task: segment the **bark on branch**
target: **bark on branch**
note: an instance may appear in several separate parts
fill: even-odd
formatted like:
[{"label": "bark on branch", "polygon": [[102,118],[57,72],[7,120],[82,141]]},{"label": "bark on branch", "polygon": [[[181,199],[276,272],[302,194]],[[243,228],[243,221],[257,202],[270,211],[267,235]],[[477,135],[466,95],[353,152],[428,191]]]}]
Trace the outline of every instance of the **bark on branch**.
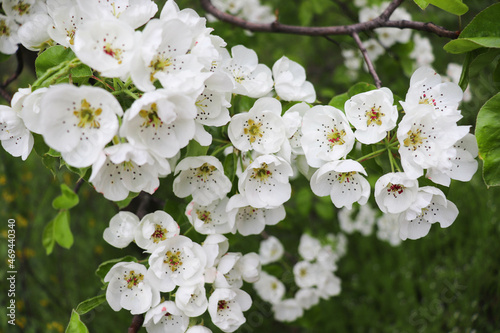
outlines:
[{"label": "bark on branch", "polygon": [[351,35],[355,32],[358,33],[384,27],[390,27],[403,29],[407,28],[417,30],[429,32],[445,38],[455,39],[459,36],[459,31],[451,31],[430,22],[424,22],[401,20],[393,21],[387,20],[390,16],[403,0],[396,0],[392,2],[380,16],[370,21],[348,25],[319,27],[309,27],[281,24],[277,19],[275,22],[267,24],[263,23],[253,23],[219,10],[211,3],[211,0],[199,0],[204,10],[220,20],[254,32],[268,32],[315,36],[342,35]]}]

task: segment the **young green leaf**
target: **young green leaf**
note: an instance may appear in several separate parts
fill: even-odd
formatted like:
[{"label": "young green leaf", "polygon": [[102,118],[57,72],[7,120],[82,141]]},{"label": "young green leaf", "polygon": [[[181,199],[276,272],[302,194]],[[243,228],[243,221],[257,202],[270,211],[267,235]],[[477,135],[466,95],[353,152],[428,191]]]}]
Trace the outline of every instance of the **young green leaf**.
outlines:
[{"label": "young green leaf", "polygon": [[450,13],[457,15],[461,15],[465,14],[468,10],[468,6],[463,3],[462,4],[462,0],[424,0],[427,2],[433,5]]},{"label": "young green leaf", "polygon": [[65,333],[87,333],[89,332],[86,326],[80,319],[80,315],[73,309],[69,324],[68,325],[65,331]]},{"label": "young green leaf", "polygon": [[97,307],[103,303],[106,302],[106,297],[105,293],[100,295],[96,296],[86,300],[82,302],[77,306],[76,311],[79,315],[82,315],[88,312]]},{"label": "young green leaf", "polygon": [[487,186],[496,186],[500,185],[500,168],[498,167],[500,164],[500,124],[498,120],[500,117],[500,93],[498,93],[485,103],[480,110],[477,117],[476,128],[475,133],[478,144],[479,152],[479,156],[483,161],[483,178]]},{"label": "young green leaf", "polygon": [[65,184],[61,184],[61,190],[62,194],[54,199],[52,203],[53,208],[56,209],[70,209],[77,205],[79,202],[79,198],[77,194],[70,188]]},{"label": "young green leaf", "polygon": [[46,250],[46,254],[49,255],[52,253],[55,242],[55,238],[54,233],[55,232],[54,225],[55,224],[54,220],[51,220],[45,227],[42,234],[42,243],[44,247]]},{"label": "young green leaf", "polygon": [[429,4],[429,2],[425,0],[414,0],[415,3],[423,10],[425,10]]},{"label": "young green leaf", "polygon": [[58,214],[54,220],[54,233],[55,241],[61,246],[68,249],[73,245],[74,239],[71,231],[69,225],[70,220],[70,216],[69,211],[65,210],[61,210]]}]

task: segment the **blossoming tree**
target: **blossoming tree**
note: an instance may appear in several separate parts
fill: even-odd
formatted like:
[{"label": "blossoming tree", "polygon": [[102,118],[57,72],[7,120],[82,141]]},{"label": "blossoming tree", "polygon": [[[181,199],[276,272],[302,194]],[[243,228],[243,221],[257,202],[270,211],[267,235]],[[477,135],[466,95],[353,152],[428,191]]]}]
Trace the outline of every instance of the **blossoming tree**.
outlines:
[{"label": "blossoming tree", "polygon": [[[3,0],[0,18],[0,53],[21,55],[20,45],[38,53],[35,63],[37,79],[11,96],[6,87],[20,74],[20,70],[0,87],[2,95],[11,105],[0,105],[0,140],[5,151],[24,160],[35,152],[46,161],[57,161],[80,176],[74,190],[64,186],[53,207],[60,211],[44,230],[43,243],[49,255],[57,244],[68,249],[74,241],[69,226],[69,210],[78,203],[78,188],[86,182],[120,209],[109,221],[103,235],[104,241],[124,252],[124,258],[106,261],[97,270],[107,292],[80,304],[72,313],[67,332],[87,332],[79,316],[106,302],[114,311],[129,311],[132,323],[128,332],[137,332],[142,325],[149,332],[210,332],[207,326],[231,333],[241,327],[253,302],[247,290],[251,284],[261,299],[271,304],[275,320],[291,323],[320,302],[341,294],[341,280],[335,275],[338,260],[346,254],[346,234],[311,235],[299,229],[300,240],[295,249],[285,249],[278,234],[269,236],[265,227],[287,222],[286,206],[296,190],[290,180],[305,179],[312,194],[330,197],[345,233],[358,230],[369,235],[377,218],[380,238],[396,245],[402,240],[424,238],[435,224],[447,229],[456,220],[460,209],[442,191],[454,180],[468,182],[477,171],[480,154],[486,185],[500,185],[498,122],[494,121],[500,109],[500,93],[495,95],[479,109],[475,130],[461,121],[460,102],[470,97],[467,87],[470,66],[479,55],[500,49],[498,22],[500,4],[493,4],[474,16],[466,27],[456,32],[429,22],[413,21],[408,8],[425,11],[429,4],[459,17],[469,10],[461,0],[424,0],[383,2],[358,0],[349,4],[339,1],[346,13],[355,14],[356,24],[315,27],[310,25],[314,11],[306,1],[301,5],[303,26],[282,24],[278,12],[256,0],[199,0],[210,22],[191,8],[182,9],[172,0],[160,7],[152,0],[107,1]],[[374,84],[358,82],[344,93],[318,97],[317,88],[307,79],[305,67],[283,55],[271,67],[259,62],[259,54],[244,45],[229,46],[209,25],[219,20],[253,33],[282,33],[324,37],[336,43],[332,36],[349,36],[350,47],[341,49],[345,75],[354,83],[358,75],[370,74]],[[409,89],[403,97],[394,95],[390,82],[382,82],[375,61],[389,51],[404,59]],[[426,34],[441,36],[446,52],[467,54],[462,68],[445,78],[430,66],[434,57]],[[261,234],[260,252],[232,252],[231,239]],[[292,281],[283,281],[265,268],[287,258]],[[129,245],[141,248],[142,257],[125,256]],[[397,45],[414,45],[413,49],[398,49]],[[492,75],[498,84],[499,65]]]}]

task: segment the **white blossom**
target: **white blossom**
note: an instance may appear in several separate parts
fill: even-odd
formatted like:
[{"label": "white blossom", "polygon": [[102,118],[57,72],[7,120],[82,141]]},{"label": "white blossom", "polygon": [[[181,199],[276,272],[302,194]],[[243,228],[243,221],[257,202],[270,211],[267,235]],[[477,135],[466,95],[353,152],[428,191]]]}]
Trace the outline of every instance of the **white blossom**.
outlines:
[{"label": "white blossom", "polygon": [[384,175],[377,180],[374,193],[375,199],[380,210],[385,213],[390,213],[394,214],[404,212],[414,202],[418,188],[418,180],[409,178],[405,173],[398,172],[396,173],[389,173]]},{"label": "white blossom", "polygon": [[157,210],[157,211],[144,215],[137,227],[134,237],[136,244],[147,252],[152,253],[157,248],[161,246],[163,241],[176,236],[179,235],[180,228],[176,221],[167,213],[161,210]]},{"label": "white blossom", "polygon": [[316,94],[313,85],[308,81],[306,81],[306,74],[304,68],[299,64],[284,56],[277,61],[276,61],[272,68],[276,93],[280,99],[287,101],[304,101],[312,104],[316,99]]},{"label": "white blossom", "polygon": [[284,322],[291,322],[303,316],[303,308],[299,304],[296,299],[286,299],[282,301],[272,305],[272,310],[274,313],[274,318],[279,321]]},{"label": "white blossom", "polygon": [[120,248],[124,248],[130,244],[134,239],[134,235],[135,231],[139,224],[139,218],[134,214],[130,212],[124,211],[120,211],[119,213],[112,217],[109,223],[109,227],[104,230],[103,237],[106,242],[115,247]]},{"label": "white blossom", "polygon": [[143,325],[148,333],[161,333],[167,331],[173,333],[184,333],[189,325],[189,316],[179,309],[173,301],[166,301],[160,304],[159,304],[148,311],[145,316]]},{"label": "white blossom", "polygon": [[261,264],[264,265],[277,261],[281,259],[284,253],[284,248],[279,239],[273,236],[269,236],[269,237],[261,242],[259,248],[259,256]]},{"label": "white blossom", "polygon": [[260,279],[253,284],[253,287],[256,291],[260,298],[272,304],[275,304],[281,301],[285,293],[285,285],[278,278],[263,271],[260,276]]},{"label": "white blossom", "polygon": [[246,320],[242,312],[249,309],[252,303],[250,296],[245,291],[238,289],[216,288],[209,298],[208,311],[214,325],[215,325],[224,332],[233,332],[241,326]]}]

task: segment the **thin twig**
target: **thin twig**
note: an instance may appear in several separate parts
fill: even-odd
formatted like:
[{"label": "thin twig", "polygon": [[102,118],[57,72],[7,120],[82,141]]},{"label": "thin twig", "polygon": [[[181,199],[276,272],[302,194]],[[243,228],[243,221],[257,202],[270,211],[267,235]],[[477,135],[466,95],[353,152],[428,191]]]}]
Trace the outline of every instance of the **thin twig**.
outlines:
[{"label": "thin twig", "polygon": [[134,333],[138,332],[142,325],[144,320],[144,316],[142,315],[134,315],[132,322],[129,328],[128,329],[128,333]]},{"label": "thin twig", "polygon": [[368,53],[357,33],[358,32],[354,32],[353,31],[352,36],[359,48],[362,54],[367,65],[368,69],[374,80],[375,84],[377,88],[381,88],[382,84],[376,72],[372,62],[368,55]]},{"label": "thin twig", "polygon": [[403,29],[407,28],[430,32],[442,37],[455,39],[459,36],[459,31],[451,31],[430,22],[422,22],[402,20],[396,21],[387,20],[386,16],[389,16],[403,0],[397,0],[393,1],[381,16],[369,21],[348,25],[320,27],[307,27],[281,24],[277,20],[272,23],[252,23],[219,10],[212,4],[210,0],[199,0],[205,11],[211,14],[220,20],[253,32],[264,32],[283,33],[314,36],[337,35],[350,35],[354,32],[366,31],[384,27],[390,27]]}]

